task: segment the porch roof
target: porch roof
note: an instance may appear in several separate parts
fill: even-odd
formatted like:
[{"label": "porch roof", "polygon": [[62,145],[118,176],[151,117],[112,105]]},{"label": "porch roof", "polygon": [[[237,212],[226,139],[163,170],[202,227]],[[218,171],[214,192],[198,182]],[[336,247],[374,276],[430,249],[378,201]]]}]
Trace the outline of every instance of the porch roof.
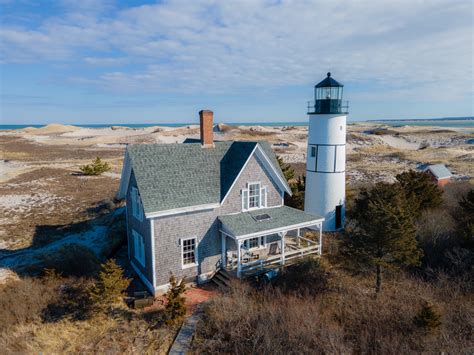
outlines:
[{"label": "porch roof", "polygon": [[[260,209],[229,215],[223,215],[218,217],[222,224],[224,233],[228,234],[233,237],[239,239],[243,237],[250,237],[254,235],[262,235],[276,233],[284,230],[293,229],[310,226],[314,224],[318,224],[324,221],[324,217],[307,213],[303,211],[286,206],[281,207]],[[260,220],[256,217],[264,215],[267,217]]]}]

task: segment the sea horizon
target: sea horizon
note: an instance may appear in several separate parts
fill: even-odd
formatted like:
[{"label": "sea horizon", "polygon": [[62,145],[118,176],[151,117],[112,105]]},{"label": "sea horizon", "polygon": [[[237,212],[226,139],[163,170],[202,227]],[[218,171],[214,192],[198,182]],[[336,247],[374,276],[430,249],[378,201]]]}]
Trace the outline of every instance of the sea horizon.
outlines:
[{"label": "sea horizon", "polygon": [[[464,127],[474,128],[474,117],[447,117],[445,118],[409,119],[382,119],[368,120],[348,121],[348,124],[369,123],[373,123],[395,127],[404,126],[428,126],[451,127],[455,128]],[[157,126],[170,127],[182,127],[186,126],[197,125],[197,122],[165,123],[110,123],[88,124],[60,123],[37,124],[0,124],[0,130],[10,130],[23,129],[31,127],[36,128],[41,128],[53,124],[59,124],[69,126],[74,126],[84,128],[108,128],[113,127],[144,128]],[[256,121],[254,122],[218,122],[226,125],[235,126],[265,126],[269,127],[300,126],[307,126],[309,121],[290,121],[260,122]]]}]

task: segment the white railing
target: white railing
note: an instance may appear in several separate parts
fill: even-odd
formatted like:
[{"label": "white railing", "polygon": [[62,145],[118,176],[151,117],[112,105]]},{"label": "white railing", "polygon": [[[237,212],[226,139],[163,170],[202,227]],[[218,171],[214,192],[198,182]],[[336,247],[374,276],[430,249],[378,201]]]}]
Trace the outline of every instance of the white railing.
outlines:
[{"label": "white railing", "polygon": [[[301,248],[294,250],[285,250],[284,263],[288,260],[294,259],[302,257],[313,254],[319,254],[320,250],[320,246],[315,242],[306,238],[300,237],[302,239],[308,242],[308,244],[313,244],[307,247]],[[279,264],[282,262],[282,258],[281,254],[277,255],[270,256],[264,259],[246,262],[241,264],[241,272],[247,272],[253,270],[262,269],[266,266],[274,264]]]}]

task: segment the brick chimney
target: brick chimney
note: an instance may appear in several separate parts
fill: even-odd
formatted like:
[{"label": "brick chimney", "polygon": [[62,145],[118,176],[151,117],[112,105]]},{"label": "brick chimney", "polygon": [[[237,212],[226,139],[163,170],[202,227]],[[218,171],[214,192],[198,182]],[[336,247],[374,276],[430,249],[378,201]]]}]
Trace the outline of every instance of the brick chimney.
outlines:
[{"label": "brick chimney", "polygon": [[213,141],[213,112],[210,110],[202,110],[199,112],[200,120],[200,131],[201,143],[203,147],[212,147],[214,146]]}]

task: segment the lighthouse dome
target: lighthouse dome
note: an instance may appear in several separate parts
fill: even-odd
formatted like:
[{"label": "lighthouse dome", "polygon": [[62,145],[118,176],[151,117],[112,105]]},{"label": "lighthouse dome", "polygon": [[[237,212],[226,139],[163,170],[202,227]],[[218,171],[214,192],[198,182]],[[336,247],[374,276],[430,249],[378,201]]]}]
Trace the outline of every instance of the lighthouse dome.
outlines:
[{"label": "lighthouse dome", "polygon": [[316,85],[315,84],[315,88],[328,87],[343,87],[344,85],[340,83],[331,77],[331,73],[329,71],[327,74],[327,77],[320,82]]}]

